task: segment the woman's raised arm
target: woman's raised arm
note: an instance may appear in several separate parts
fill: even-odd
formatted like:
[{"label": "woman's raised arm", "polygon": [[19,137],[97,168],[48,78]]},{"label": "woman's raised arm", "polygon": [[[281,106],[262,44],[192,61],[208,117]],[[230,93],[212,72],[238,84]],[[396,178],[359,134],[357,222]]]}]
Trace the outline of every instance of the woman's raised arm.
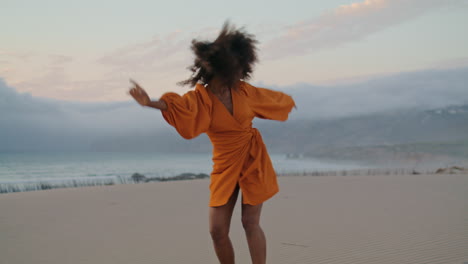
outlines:
[{"label": "woman's raised arm", "polygon": [[130,79],[130,83],[131,82],[133,86],[130,88],[129,93],[140,105],[154,108],[162,110],[167,110],[167,105],[165,101],[164,100],[152,101],[146,92],[139,84],[134,81]]}]

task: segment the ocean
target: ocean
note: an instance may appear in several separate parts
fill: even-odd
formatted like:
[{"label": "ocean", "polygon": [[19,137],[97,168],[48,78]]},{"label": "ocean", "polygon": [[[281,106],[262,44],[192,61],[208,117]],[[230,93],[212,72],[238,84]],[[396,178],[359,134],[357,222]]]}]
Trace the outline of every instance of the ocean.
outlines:
[{"label": "ocean", "polygon": [[[210,174],[212,166],[211,153],[201,154],[150,153],[142,152],[138,153],[120,152],[30,152],[26,153],[16,152],[14,153],[0,153],[0,192],[24,191],[28,190],[45,189],[52,184],[64,187],[72,186],[114,184],[131,182],[131,175],[135,173],[143,174],[147,177],[164,177],[169,178],[184,173],[201,173]],[[307,158],[289,158],[284,154],[270,154],[276,172],[280,174],[287,173],[350,169],[363,168],[359,165],[350,163],[338,163],[321,161]]]}]

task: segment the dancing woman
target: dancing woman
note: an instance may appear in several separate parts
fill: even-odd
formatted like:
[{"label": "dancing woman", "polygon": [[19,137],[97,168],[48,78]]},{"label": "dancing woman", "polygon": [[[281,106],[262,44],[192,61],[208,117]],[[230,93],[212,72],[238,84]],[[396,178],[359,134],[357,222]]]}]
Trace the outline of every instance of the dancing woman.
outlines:
[{"label": "dancing woman", "polygon": [[129,93],[140,105],[160,109],[165,120],[176,129],[181,136],[187,139],[195,138],[202,133],[206,133],[210,139],[213,146],[213,168],[210,181],[209,222],[210,232],[218,259],[223,264],[234,264],[234,252],[229,236],[229,232],[232,214],[240,189],[242,194],[242,222],[246,235],[252,261],[255,264],[266,264],[266,239],[260,224],[260,217],[263,203],[279,191],[275,172],[259,131],[251,126],[254,117],[283,121],[287,120],[289,114],[295,104],[291,97],[281,92],[255,87],[246,82],[252,72],[254,63],[257,61],[255,37],[226,23],[217,38],[213,42],[193,40],[191,46],[196,58],[190,69],[193,73],[191,77],[180,84],[196,87],[182,96],[172,92],[166,93],[157,101],[151,101],[144,89],[134,81]]}]

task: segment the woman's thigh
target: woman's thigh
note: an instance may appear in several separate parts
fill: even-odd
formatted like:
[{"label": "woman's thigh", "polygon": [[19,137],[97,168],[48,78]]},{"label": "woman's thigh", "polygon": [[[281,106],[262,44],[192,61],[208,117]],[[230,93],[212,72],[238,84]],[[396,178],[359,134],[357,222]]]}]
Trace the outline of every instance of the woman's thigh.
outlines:
[{"label": "woman's thigh", "polygon": [[225,205],[216,207],[210,207],[209,212],[209,216],[210,232],[229,232],[229,229],[233,212],[237,199],[239,191],[239,187],[237,185],[236,187],[227,203]]},{"label": "woman's thigh", "polygon": [[254,226],[258,226],[260,223],[260,218],[263,204],[264,203],[256,205],[242,204],[242,223],[245,229],[246,228]]}]

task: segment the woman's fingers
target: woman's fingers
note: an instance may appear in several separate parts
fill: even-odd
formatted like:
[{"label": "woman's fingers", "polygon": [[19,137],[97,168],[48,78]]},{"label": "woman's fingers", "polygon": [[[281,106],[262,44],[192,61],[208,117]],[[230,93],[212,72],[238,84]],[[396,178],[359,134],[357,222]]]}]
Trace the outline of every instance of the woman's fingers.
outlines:
[{"label": "woman's fingers", "polygon": [[133,79],[128,80],[136,87],[139,86]]},{"label": "woman's fingers", "polygon": [[141,94],[141,90],[138,89],[134,87],[133,87],[129,89],[129,94],[133,96],[138,95],[136,94]]},{"label": "woman's fingers", "polygon": [[138,89],[142,89],[140,85],[136,82],[134,80],[130,79],[130,81],[134,86],[134,88],[138,90]]},{"label": "woman's fingers", "polygon": [[140,94],[144,94],[145,92],[143,88],[136,82],[134,80],[130,79],[130,82],[135,86],[131,89],[135,91],[133,92]]},{"label": "woman's fingers", "polygon": [[130,81],[133,85],[130,89],[128,93],[140,104],[142,105],[146,105],[148,103],[149,99],[149,98],[146,92],[138,83],[131,79],[130,80]]}]

